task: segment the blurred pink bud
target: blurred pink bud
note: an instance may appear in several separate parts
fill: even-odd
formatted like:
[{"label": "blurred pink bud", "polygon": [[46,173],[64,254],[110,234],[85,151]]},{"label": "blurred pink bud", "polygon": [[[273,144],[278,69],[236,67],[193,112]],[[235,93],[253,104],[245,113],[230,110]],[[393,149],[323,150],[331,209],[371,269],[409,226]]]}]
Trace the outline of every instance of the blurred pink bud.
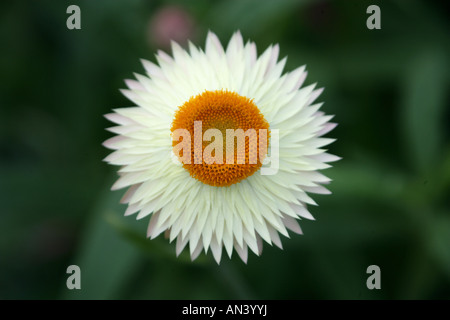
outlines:
[{"label": "blurred pink bud", "polygon": [[188,39],[192,39],[194,35],[195,24],[193,19],[183,8],[176,6],[165,6],[154,14],[150,21],[149,28],[149,39],[151,44],[159,48],[169,48],[171,40],[182,44],[186,43]]}]

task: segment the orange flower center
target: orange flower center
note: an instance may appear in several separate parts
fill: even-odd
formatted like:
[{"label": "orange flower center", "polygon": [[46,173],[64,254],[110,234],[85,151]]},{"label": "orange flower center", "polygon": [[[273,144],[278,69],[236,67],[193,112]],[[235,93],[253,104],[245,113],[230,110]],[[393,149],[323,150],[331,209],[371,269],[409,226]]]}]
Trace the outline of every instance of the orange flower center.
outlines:
[{"label": "orange flower center", "polygon": [[219,90],[215,91],[206,91],[196,96],[192,97],[177,110],[171,128],[173,140],[173,149],[175,154],[192,177],[208,185],[222,187],[237,183],[253,174],[262,166],[262,162],[267,153],[268,140],[270,135],[269,125],[253,101],[234,92]]}]

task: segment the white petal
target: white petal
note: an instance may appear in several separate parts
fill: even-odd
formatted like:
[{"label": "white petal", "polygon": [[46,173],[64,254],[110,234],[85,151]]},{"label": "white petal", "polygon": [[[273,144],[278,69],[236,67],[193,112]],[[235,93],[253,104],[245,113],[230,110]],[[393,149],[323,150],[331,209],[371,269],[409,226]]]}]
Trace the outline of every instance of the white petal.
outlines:
[{"label": "white petal", "polygon": [[201,242],[199,242],[197,246],[193,252],[191,254],[191,260],[193,261],[199,256],[201,252],[203,247]]},{"label": "white petal", "polygon": [[318,186],[314,187],[303,187],[303,189],[304,191],[319,194],[331,194],[331,191],[322,186]]},{"label": "white petal", "polygon": [[213,254],[214,258],[219,265],[220,263],[222,252],[222,244],[217,242],[217,238],[213,237],[211,243],[211,250]]},{"label": "white petal", "polygon": [[153,238],[153,236],[160,212],[159,211],[155,213],[154,213],[151,218],[147,229],[147,237],[149,237]]},{"label": "white petal", "polygon": [[180,235],[178,238],[177,236],[176,249],[176,255],[179,256],[183,250],[186,245],[188,241],[188,239],[187,237],[183,239]]},{"label": "white petal", "polygon": [[300,206],[295,204],[291,204],[291,205],[293,209],[299,217],[305,218],[311,220],[315,220],[314,218],[310,213],[304,206]]},{"label": "white petal", "polygon": [[286,215],[283,219],[286,227],[290,230],[298,234],[302,235],[303,233],[298,223],[295,219],[291,217]]},{"label": "white petal", "polygon": [[242,245],[244,246],[242,247],[236,242],[235,241],[234,247],[239,256],[245,264],[247,264],[248,256],[248,249],[246,244]]},{"label": "white petal", "polygon": [[136,191],[140,186],[142,184],[136,184],[132,186],[131,186],[126,192],[122,198],[121,197],[120,203],[125,204],[129,202],[129,201]]}]

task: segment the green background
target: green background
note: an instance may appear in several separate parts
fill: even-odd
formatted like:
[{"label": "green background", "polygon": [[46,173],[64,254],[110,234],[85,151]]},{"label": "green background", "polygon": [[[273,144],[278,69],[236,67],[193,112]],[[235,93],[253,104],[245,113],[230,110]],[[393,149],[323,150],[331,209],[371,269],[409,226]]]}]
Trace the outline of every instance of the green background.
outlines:
[{"label": "green background", "polygon": [[[141,0],[47,1],[3,1],[0,5],[0,67],[2,79],[0,89],[0,299],[378,299],[450,299],[450,93],[450,47],[449,8],[437,1],[296,1],[292,0],[270,1],[147,1]],[[111,125],[102,115],[114,108],[132,105],[117,89],[126,87],[122,79],[133,78],[133,72],[144,73],[139,58],[153,60],[157,49],[148,23],[167,5],[177,5],[192,17],[195,28],[192,37],[195,44],[203,47],[208,28],[216,33],[225,45],[234,31],[240,29],[245,39],[255,40],[260,54],[269,44],[280,43],[280,57],[288,56],[287,72],[305,63],[309,72],[306,84],[317,83],[326,90],[320,97],[325,113],[334,114],[339,126],[327,136],[338,139],[328,149],[344,159],[323,172],[334,180],[329,187],[333,195],[314,195],[319,206],[310,208],[317,221],[301,222],[304,235],[283,239],[284,251],[266,244],[261,257],[250,254],[247,266],[235,254],[230,261],[224,254],[221,265],[217,266],[210,253],[191,263],[186,252],[176,259],[174,245],[163,239],[145,240],[145,232],[148,218],[141,221],[122,216],[126,208],[118,203],[124,191],[108,191],[116,177],[116,168],[101,161],[110,152],[100,144],[113,135],[104,130]],[[68,291],[66,268],[73,263],[81,267],[81,290]],[[366,29],[367,8],[372,3],[381,7],[381,30]],[[72,3],[81,7],[81,30],[68,30],[66,9]],[[373,264],[381,267],[381,290],[367,290],[367,267]]]}]

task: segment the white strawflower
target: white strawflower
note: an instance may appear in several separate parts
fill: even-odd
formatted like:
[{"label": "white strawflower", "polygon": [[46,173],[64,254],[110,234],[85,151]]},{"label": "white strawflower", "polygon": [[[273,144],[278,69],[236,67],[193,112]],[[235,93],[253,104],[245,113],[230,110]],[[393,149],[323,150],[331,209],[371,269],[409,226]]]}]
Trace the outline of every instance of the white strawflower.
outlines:
[{"label": "white strawflower", "polygon": [[[278,60],[279,46],[271,46],[258,58],[254,42],[244,43],[240,33],[236,31],[225,50],[215,34],[208,33],[205,52],[189,43],[189,53],[176,44],[172,44],[172,57],[161,51],[156,55],[158,65],[142,60],[147,76],[135,74],[137,80],[125,80],[129,89],[121,92],[138,106],[116,109],[105,117],[118,125],[108,129],[118,135],[104,142],[105,147],[115,150],[104,161],[121,166],[118,179],[111,189],[129,188],[121,201],[128,204],[125,216],[137,213],[137,220],[151,215],[147,235],[152,239],[163,233],[172,241],[176,239],[176,252],[178,256],[188,243],[192,260],[210,248],[216,261],[220,263],[223,247],[230,258],[234,249],[246,263],[249,248],[258,256],[262,250],[262,240],[282,248],[279,233],[289,238],[287,230],[302,234],[297,219],[314,219],[306,208],[307,204],[317,205],[306,193],[330,193],[322,186],[331,180],[317,171],[331,166],[326,163],[340,159],[321,149],[334,140],[321,137],[337,125],[328,121],[333,117],[318,111],[322,104],[312,104],[322,91],[313,85],[300,88],[307,74],[304,66],[282,75],[286,59]],[[227,140],[229,131],[238,133],[239,129],[245,132],[243,143],[239,143],[239,133]]]}]

